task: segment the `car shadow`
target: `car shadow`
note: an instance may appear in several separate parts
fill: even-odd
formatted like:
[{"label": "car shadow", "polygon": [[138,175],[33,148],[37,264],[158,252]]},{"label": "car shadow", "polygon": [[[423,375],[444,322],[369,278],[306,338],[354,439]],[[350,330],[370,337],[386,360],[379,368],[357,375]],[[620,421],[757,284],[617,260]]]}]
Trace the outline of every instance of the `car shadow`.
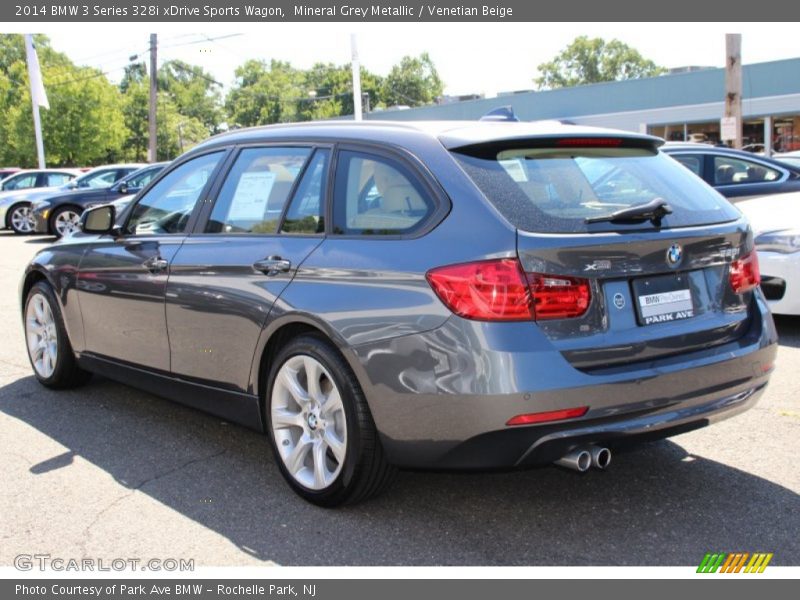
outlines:
[{"label": "car shadow", "polygon": [[55,237],[50,235],[38,234],[40,235],[30,236],[30,238],[25,240],[25,244],[36,244],[47,245],[55,243],[58,239]]},{"label": "car shadow", "polygon": [[779,336],[779,341],[780,345],[796,348],[800,348],[800,316],[774,315],[774,319]]},{"label": "car shadow", "polygon": [[64,451],[30,467],[32,477],[71,467],[76,455],[109,473],[120,486],[143,493],[218,533],[256,559],[287,565],[679,565],[698,564],[706,551],[774,551],[776,564],[800,564],[800,498],[792,490],[721,463],[688,454],[677,442],[661,441],[616,455],[611,469],[580,474],[551,467],[515,472],[470,474],[401,472],[392,488],[381,497],[358,505],[335,510],[320,509],[297,498],[283,481],[263,436],[215,418],[98,377],[80,390],[53,392],[42,387],[30,376],[0,387],[0,411],[29,425],[65,447]]}]

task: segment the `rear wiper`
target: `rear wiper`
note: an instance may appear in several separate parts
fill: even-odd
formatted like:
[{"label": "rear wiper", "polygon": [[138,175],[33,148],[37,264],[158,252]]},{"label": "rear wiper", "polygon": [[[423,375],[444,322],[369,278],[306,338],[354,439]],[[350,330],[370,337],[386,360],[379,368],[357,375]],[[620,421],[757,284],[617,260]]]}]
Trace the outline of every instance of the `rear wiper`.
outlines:
[{"label": "rear wiper", "polygon": [[669,204],[662,198],[656,198],[651,201],[644,204],[634,206],[619,210],[607,215],[586,218],[584,223],[592,223],[607,222],[625,224],[641,223],[648,220],[652,222],[654,226],[660,227],[663,217],[673,212]]}]

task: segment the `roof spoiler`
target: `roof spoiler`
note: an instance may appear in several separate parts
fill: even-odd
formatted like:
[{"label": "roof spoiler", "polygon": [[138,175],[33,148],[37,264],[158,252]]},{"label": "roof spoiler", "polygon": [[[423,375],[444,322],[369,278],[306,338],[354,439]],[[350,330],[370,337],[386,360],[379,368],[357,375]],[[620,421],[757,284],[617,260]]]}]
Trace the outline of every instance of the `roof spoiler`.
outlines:
[{"label": "roof spoiler", "polygon": [[507,105],[493,109],[488,112],[479,119],[480,121],[509,122],[519,122],[519,118],[515,114],[511,105]]}]

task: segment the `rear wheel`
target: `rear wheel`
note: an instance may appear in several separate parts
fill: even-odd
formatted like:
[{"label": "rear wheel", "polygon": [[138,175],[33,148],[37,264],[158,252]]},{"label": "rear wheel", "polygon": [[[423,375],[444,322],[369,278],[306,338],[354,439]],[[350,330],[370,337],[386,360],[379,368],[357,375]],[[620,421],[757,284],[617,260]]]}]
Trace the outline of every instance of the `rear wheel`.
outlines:
[{"label": "rear wheel", "polygon": [[266,410],[268,435],[282,474],[294,491],[307,500],[320,506],[331,507],[364,500],[383,491],[392,481],[395,470],[386,461],[371,414],[357,380],[347,364],[335,348],[320,336],[304,335],[292,340],[279,352],[270,371]]},{"label": "rear wheel", "polygon": [[64,207],[55,210],[51,218],[51,222],[50,229],[53,234],[60,238],[73,233],[79,230],[80,214],[74,207]]},{"label": "rear wheel", "polygon": [[50,285],[45,282],[38,282],[30,289],[25,306],[25,337],[29,358],[37,380],[45,386],[53,388],[67,388],[74,387],[85,383],[91,375],[78,367],[77,363],[64,326],[58,303]]},{"label": "rear wheel", "polygon": [[34,222],[30,203],[21,203],[10,208],[7,220],[7,225],[15,234],[22,235],[27,235],[33,233],[35,229],[35,224]]}]

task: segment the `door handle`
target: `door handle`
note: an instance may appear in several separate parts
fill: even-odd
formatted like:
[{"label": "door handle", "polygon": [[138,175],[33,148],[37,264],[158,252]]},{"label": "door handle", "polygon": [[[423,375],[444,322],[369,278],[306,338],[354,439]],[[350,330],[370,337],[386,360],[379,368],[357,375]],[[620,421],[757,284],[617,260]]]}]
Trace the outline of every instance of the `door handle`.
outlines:
[{"label": "door handle", "polygon": [[167,260],[160,257],[156,255],[149,258],[141,264],[142,266],[152,273],[159,273],[164,271],[168,268],[169,264]]},{"label": "door handle", "polygon": [[256,261],[253,265],[254,269],[270,276],[289,271],[291,267],[291,262],[279,256],[270,256],[270,257]]}]

